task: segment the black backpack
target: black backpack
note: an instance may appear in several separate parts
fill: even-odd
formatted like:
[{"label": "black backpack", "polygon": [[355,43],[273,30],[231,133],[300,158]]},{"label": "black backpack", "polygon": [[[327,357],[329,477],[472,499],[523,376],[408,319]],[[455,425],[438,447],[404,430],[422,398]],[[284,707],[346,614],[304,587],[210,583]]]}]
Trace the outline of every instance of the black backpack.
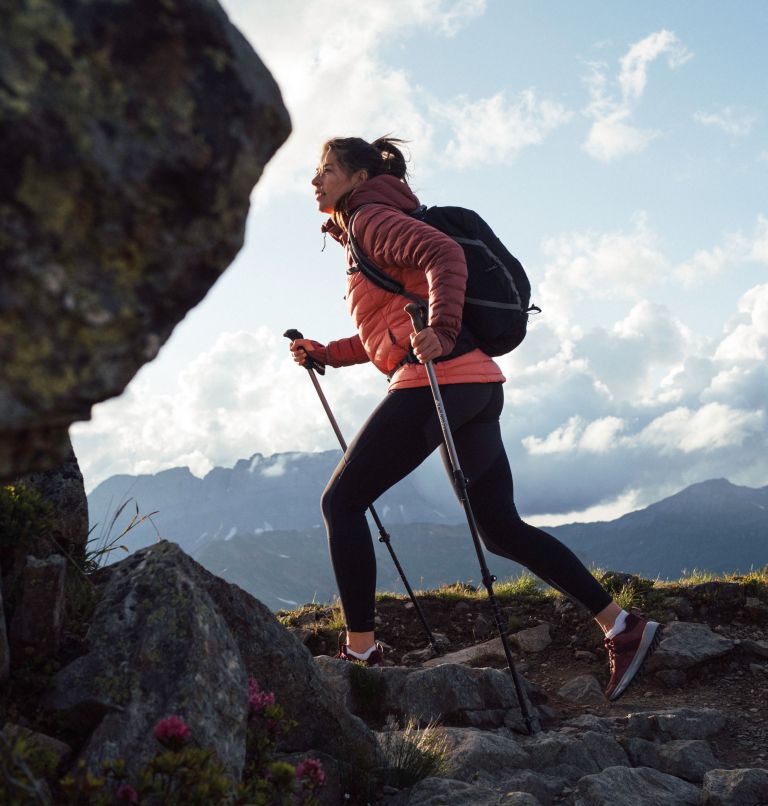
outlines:
[{"label": "black backpack", "polygon": [[[476,212],[464,208],[447,206],[422,207],[410,214],[449,236],[463,248],[468,268],[468,274],[462,318],[462,324],[470,333],[475,346],[490,356],[500,356],[516,348],[525,337],[530,312],[541,310],[530,302],[531,287],[523,266],[506,248],[483,219]],[[406,291],[402,285],[384,272],[367,257],[351,233],[354,213],[349,222],[349,247],[358,269],[374,284],[390,292],[402,295],[426,309],[427,303]]]}]

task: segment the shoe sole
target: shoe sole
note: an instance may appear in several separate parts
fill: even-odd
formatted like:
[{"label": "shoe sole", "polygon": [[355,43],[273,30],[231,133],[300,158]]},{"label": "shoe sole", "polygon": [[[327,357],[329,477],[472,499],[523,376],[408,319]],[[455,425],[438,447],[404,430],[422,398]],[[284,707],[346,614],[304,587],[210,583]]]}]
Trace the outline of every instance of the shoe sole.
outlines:
[{"label": "shoe sole", "polygon": [[661,624],[654,622],[647,622],[640,644],[631,664],[620,681],[608,697],[609,701],[614,701],[623,695],[630,684],[639,679],[642,675],[646,661],[651,657],[660,643],[662,632]]}]

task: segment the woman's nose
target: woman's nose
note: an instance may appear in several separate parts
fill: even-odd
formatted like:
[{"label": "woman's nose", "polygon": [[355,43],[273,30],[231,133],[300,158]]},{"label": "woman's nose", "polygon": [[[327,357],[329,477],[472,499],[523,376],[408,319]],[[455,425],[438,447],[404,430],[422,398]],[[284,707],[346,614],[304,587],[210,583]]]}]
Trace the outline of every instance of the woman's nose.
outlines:
[{"label": "woman's nose", "polygon": [[315,175],[311,181],[312,186],[318,186],[320,178],[319,175]]}]

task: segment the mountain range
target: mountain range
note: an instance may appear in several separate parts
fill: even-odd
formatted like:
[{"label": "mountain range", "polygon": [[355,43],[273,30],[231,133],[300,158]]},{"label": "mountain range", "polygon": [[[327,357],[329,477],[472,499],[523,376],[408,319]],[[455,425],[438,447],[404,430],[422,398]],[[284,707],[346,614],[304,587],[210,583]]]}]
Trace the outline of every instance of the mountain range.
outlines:
[{"label": "mountain range", "polygon": [[[175,468],[152,475],[115,475],[98,485],[88,497],[94,544],[104,544],[117,537],[133,515],[155,513],[116,541],[131,551],[163,538],[176,542],[211,571],[237,584],[274,609],[314,601],[331,601],[336,591],[319,510],[319,495],[342,454],[332,451],[320,453],[284,453],[267,457],[257,454],[231,468],[215,468],[201,480],[185,468]],[[587,565],[667,580],[694,569],[716,572],[742,572],[768,564],[768,486],[755,489],[716,479],[695,484],[665,499],[609,522],[575,523],[546,529],[576,552]],[[479,585],[481,580],[478,563],[462,511],[443,482],[437,490],[428,475],[417,471],[376,501],[376,508],[391,535],[391,544],[413,588],[427,588],[458,580]],[[377,540],[378,590],[405,591],[385,544]],[[519,573],[519,565],[487,553],[490,570],[500,579]],[[127,502],[118,519],[110,526],[114,513]]]}]

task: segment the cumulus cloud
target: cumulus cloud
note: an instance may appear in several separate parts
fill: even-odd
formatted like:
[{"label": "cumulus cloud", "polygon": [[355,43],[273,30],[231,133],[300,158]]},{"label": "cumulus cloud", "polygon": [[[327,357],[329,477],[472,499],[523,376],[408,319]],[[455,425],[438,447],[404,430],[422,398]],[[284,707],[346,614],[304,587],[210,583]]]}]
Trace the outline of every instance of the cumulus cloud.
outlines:
[{"label": "cumulus cloud", "polygon": [[[568,233],[549,239],[545,296],[538,290],[546,316],[532,323],[530,341],[501,362],[507,376],[506,405],[502,426],[514,470],[521,511],[534,512],[538,523],[561,523],[576,518],[622,514],[630,504],[644,506],[691,483],[724,475],[736,483],[758,486],[768,483],[768,285],[759,285],[742,294],[720,336],[702,336],[683,323],[676,312],[657,302],[682,292],[683,274],[674,266],[643,217],[626,231],[610,233]],[[721,246],[734,272],[760,255],[767,222],[761,217],[752,235],[726,235]],[[587,328],[580,323],[593,320],[593,309],[582,321],[583,307],[593,293],[610,302],[611,322]],[[634,273],[635,255],[645,255],[645,268]]]},{"label": "cumulus cloud", "polygon": [[695,121],[705,126],[718,128],[730,136],[736,138],[746,137],[750,134],[757,117],[754,113],[743,111],[739,112],[730,107],[726,107],[718,112],[696,112],[693,116]]},{"label": "cumulus cloud", "polygon": [[468,99],[456,99],[448,103],[434,103],[431,108],[433,121],[446,123],[452,134],[445,148],[443,160],[446,164],[455,167],[461,167],[510,162],[524,147],[540,144],[549,132],[571,119],[571,112],[559,104],[538,98],[534,90],[530,89],[520,94],[514,101],[508,101],[504,93],[500,92],[489,98],[473,102]]},{"label": "cumulus cloud", "polygon": [[[427,91],[417,79],[384,59],[382,48],[423,28],[450,38],[485,11],[485,0],[392,0],[386,3],[364,3],[342,0],[334,4],[332,21],[324,4],[292,0],[280,2],[229,0],[224,5],[277,79],[287,107],[292,117],[293,131],[288,141],[268,165],[254,193],[255,204],[264,204],[275,194],[304,189],[312,176],[322,142],[332,136],[360,135],[371,138],[392,132],[410,140],[409,150],[423,174],[441,168],[447,159],[462,166],[479,151],[483,161],[507,162],[522,148],[540,143],[550,131],[570,117],[561,105],[538,97],[531,89],[510,100],[501,92],[486,98],[448,97],[442,99]],[[438,125],[449,132],[438,145],[435,131]]]},{"label": "cumulus cloud", "polygon": [[631,121],[637,105],[647,86],[648,68],[652,62],[666,54],[669,69],[675,69],[686,63],[693,56],[673,32],[663,29],[648,36],[631,46],[627,53],[620,59],[620,68],[613,88],[608,79],[608,65],[601,63],[591,64],[591,73],[586,79],[591,99],[584,113],[594,120],[583,148],[594,158],[604,162],[609,162],[644,149],[661,133],[655,130],[637,128]]},{"label": "cumulus cloud", "polygon": [[549,317],[563,321],[572,319],[585,300],[601,302],[618,299],[636,298],[654,286],[667,269],[668,261],[658,245],[658,237],[650,227],[645,213],[635,215],[630,231],[602,232],[572,232],[546,239],[541,246],[546,260],[542,279],[537,288],[536,293]]},{"label": "cumulus cloud", "polygon": [[725,363],[751,363],[768,361],[768,283],[749,290],[741,299],[738,306],[739,312],[728,325],[727,332],[717,349],[714,356],[715,360]]},{"label": "cumulus cloud", "polygon": [[675,267],[674,271],[677,277],[687,287],[694,286],[700,282],[734,269],[747,262],[764,263],[768,264],[768,218],[760,215],[757,219],[753,234],[747,235],[740,231],[724,234],[722,243],[707,249],[697,250],[692,257]]},{"label": "cumulus cloud", "polygon": [[740,446],[749,438],[760,436],[765,424],[765,414],[761,411],[747,411],[735,409],[719,403],[709,403],[694,411],[684,407],[672,410],[655,419],[630,441],[635,444],[651,446],[666,454],[679,451],[687,454],[696,451],[713,451],[722,447]]},{"label": "cumulus cloud", "polygon": [[587,423],[583,417],[575,416],[542,439],[531,436],[524,438],[523,444],[530,454],[549,454],[576,451],[583,451],[589,453],[606,453],[616,442],[625,425],[621,418],[610,416]]},{"label": "cumulus cloud", "polygon": [[[307,373],[286,356],[286,342],[263,328],[254,333],[224,333],[181,374],[175,394],[152,394],[139,375],[120,398],[96,405],[91,423],[76,424],[71,432],[78,455],[84,458],[82,468],[89,490],[109,475],[153,473],[173,466],[187,466],[200,477],[216,466],[231,466],[236,460],[257,453],[327,450],[339,447]],[[321,384],[343,432],[351,437],[387,389],[382,376],[368,365],[338,371],[330,370]]]}]

